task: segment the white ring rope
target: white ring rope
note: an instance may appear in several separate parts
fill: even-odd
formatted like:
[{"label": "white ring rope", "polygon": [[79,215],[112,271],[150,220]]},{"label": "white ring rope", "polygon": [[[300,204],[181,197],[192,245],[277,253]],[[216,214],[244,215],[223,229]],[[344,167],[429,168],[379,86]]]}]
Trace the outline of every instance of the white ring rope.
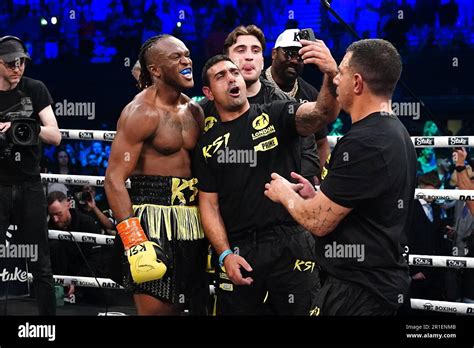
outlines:
[{"label": "white ring rope", "polygon": [[51,239],[65,241],[73,241],[72,234],[77,242],[84,243],[94,244],[99,245],[110,245],[114,244],[115,236],[95,234],[94,233],[74,232],[69,232],[58,230],[49,230],[49,238]]},{"label": "white ring rope", "polygon": [[463,268],[474,268],[474,257],[465,257],[449,256],[427,255],[421,255],[409,254],[409,265],[412,266],[441,267],[462,269]]},{"label": "white ring rope", "polygon": [[[433,147],[437,148],[442,147],[474,146],[474,136],[413,136],[411,139],[416,148]],[[62,139],[80,140],[113,141],[116,133],[115,131],[86,130],[68,129],[60,129]],[[330,145],[333,147],[342,136],[327,136]]]},{"label": "white ring rope", "polygon": [[[101,288],[114,289],[124,289],[119,284],[110,279],[106,278],[97,278],[97,281],[92,277],[76,276],[53,275],[55,285],[69,286],[70,284],[80,287],[100,288],[97,282],[98,280]],[[33,279],[32,273],[28,273],[28,279],[30,283]]]},{"label": "white ring rope", "polygon": [[474,315],[474,303],[470,304],[457,302],[453,302],[441,301],[422,299],[413,299],[413,297],[410,301],[411,307],[413,309],[446,313],[452,313],[464,315]]},{"label": "white ring rope", "polygon": [[79,140],[86,140],[107,141],[113,141],[116,133],[115,131],[111,131],[89,130],[65,129],[60,129],[60,134],[61,132],[62,139]]},{"label": "white ring rope", "polygon": [[[43,184],[54,183],[59,183],[67,185],[87,185],[100,187],[104,186],[105,177],[103,176],[70,175],[66,174],[41,174],[41,179]],[[449,190],[445,189],[441,190],[431,189],[416,189],[414,199],[425,199],[430,198],[435,199],[458,200],[466,201],[474,200],[474,190]],[[127,188],[130,188],[130,179],[125,182]]]},{"label": "white ring rope", "polygon": [[[440,148],[467,147],[474,146],[474,136],[412,136],[411,139],[416,149],[417,148],[422,148],[429,147]],[[343,136],[327,136],[328,140],[330,146],[335,146],[336,142]]]},{"label": "white ring rope", "polygon": [[[412,309],[448,313],[452,313],[466,315],[474,315],[474,304],[470,304],[455,302],[439,301],[423,299],[414,299],[410,299],[410,304]],[[101,288],[110,289],[118,289],[123,290],[124,288],[110,279],[104,278],[97,278],[97,282],[94,277],[73,276],[53,275],[55,285],[67,286],[71,284],[80,287],[99,288],[98,281]],[[213,294],[215,290],[213,285],[209,285],[210,294]],[[28,279],[30,283],[33,279],[32,274],[28,272]]]},{"label": "white ring rope", "polygon": [[[105,176],[95,176],[79,175],[57,174],[41,174],[41,179],[42,183],[46,184],[53,183],[59,183],[67,185],[80,185],[78,186],[88,185],[98,187],[104,187]],[[131,180],[127,180],[125,184],[127,188],[131,188],[130,181]]]}]

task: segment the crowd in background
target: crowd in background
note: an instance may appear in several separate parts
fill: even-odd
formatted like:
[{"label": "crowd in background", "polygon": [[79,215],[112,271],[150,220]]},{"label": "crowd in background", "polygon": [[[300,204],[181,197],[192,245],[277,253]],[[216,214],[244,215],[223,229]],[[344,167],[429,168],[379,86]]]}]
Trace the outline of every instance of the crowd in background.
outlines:
[{"label": "crowd in background", "polygon": [[[84,58],[94,62],[108,62],[134,56],[136,52],[136,43],[162,32],[170,33],[182,39],[195,54],[209,57],[220,52],[225,36],[238,24],[257,24],[266,34],[267,41],[272,43],[284,27],[295,27],[299,21],[300,27],[313,27],[317,36],[328,40],[327,44],[335,53],[343,51],[354,38],[320,5],[320,0],[215,0],[207,1],[185,0],[176,1],[164,0],[108,0],[104,1],[84,0],[53,1],[49,0],[8,0],[0,3],[0,32],[10,32],[22,37],[27,43],[35,61]],[[472,15],[474,7],[470,1],[456,0],[378,0],[369,2],[359,1],[334,1],[332,6],[363,37],[380,37],[388,39],[401,51],[432,52],[447,47],[459,50],[474,46],[473,28],[474,22]]]},{"label": "crowd in background", "polygon": [[[131,0],[86,1],[8,0],[0,2],[0,32],[17,35],[24,40],[35,63],[83,61],[94,63],[121,62],[126,57],[136,58],[140,43],[152,36],[164,32],[170,33],[184,40],[196,57],[208,57],[221,52],[224,40],[228,33],[239,24],[256,24],[263,29],[268,43],[266,57],[278,35],[284,28],[313,27],[317,37],[323,38],[337,57],[354,38],[321,7],[318,0],[277,0],[272,2],[261,0],[215,0],[207,1]],[[383,37],[394,43],[406,61],[411,57],[435,57],[444,50],[474,52],[474,2],[458,0],[377,0],[373,1],[333,1],[333,7],[364,37]],[[463,201],[434,200],[419,202],[418,217],[407,239],[412,253],[439,255],[472,256],[464,250],[474,250],[473,239],[474,222]],[[70,219],[67,228],[83,226],[84,232],[113,234],[113,218],[110,214],[103,189],[49,183],[45,188],[49,194],[48,205],[52,206],[50,213],[50,227],[61,229],[61,222],[55,224],[54,209],[65,210]],[[110,142],[63,141],[60,147],[44,146],[43,173],[103,176],[107,168],[110,146]],[[473,270],[432,269],[412,267],[413,293],[427,299],[453,301],[474,299]],[[418,148],[419,188],[456,189],[455,171],[450,148]],[[90,269],[74,263],[80,257],[74,252],[67,253],[53,241],[54,274],[90,275]],[[428,120],[414,132],[410,129],[411,136],[451,135]],[[329,135],[343,135],[350,125],[347,118],[340,117],[329,128]],[[82,251],[93,261],[92,266],[107,263],[92,247]],[[473,121],[466,120],[457,135],[474,134]],[[472,174],[474,157],[471,153],[467,161]],[[64,269],[64,258],[72,259],[69,269]],[[65,198],[75,202],[75,206],[64,205]],[[107,276],[106,271],[97,267],[99,276]],[[115,129],[107,124],[109,130]]]}]

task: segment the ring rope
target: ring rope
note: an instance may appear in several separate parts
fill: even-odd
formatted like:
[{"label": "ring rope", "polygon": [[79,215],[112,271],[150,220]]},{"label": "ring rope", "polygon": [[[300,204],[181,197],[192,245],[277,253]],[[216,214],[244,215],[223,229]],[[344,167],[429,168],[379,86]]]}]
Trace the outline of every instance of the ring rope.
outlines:
[{"label": "ring rope", "polygon": [[[470,147],[474,146],[474,136],[413,136],[409,138],[411,138],[412,142],[416,148],[423,148],[430,147],[439,148]],[[330,146],[334,146],[343,136],[327,136],[328,140]]]},{"label": "ring rope", "polygon": [[[99,288],[98,281],[101,288],[114,289],[125,289],[117,283],[112,280],[108,278],[97,278],[97,280],[93,277],[75,276],[57,275],[53,275],[55,285],[69,286],[70,284],[81,287]],[[33,281],[33,277],[32,273],[28,273],[28,281],[31,282]]]},{"label": "ring rope", "polygon": [[[412,299],[410,301],[411,308],[419,310],[432,311],[446,313],[452,313],[464,315],[474,315],[474,304],[470,304],[455,302],[439,301],[424,299]],[[97,280],[92,277],[75,276],[53,275],[55,285],[67,286],[71,284],[80,287],[99,288],[97,281],[99,282],[101,288],[112,289],[118,289],[123,290],[124,288],[112,280],[107,278],[97,278]],[[28,273],[28,280],[30,283],[33,279],[32,273]],[[214,288],[211,284],[209,288],[211,295],[215,290]]]},{"label": "ring rope", "polygon": [[[437,148],[442,147],[447,147],[474,146],[474,136],[414,136],[410,138],[416,148],[433,147]],[[115,131],[89,130],[67,129],[60,129],[62,139],[77,140],[87,140],[106,141],[110,142],[113,141],[116,133]],[[342,136],[327,136],[330,145],[333,147]]]},{"label": "ring rope", "polygon": [[470,268],[474,268],[474,257],[443,256],[433,255],[421,255],[409,254],[409,265],[417,266],[436,267],[457,268],[455,269]]},{"label": "ring rope", "polygon": [[415,299],[411,298],[410,301],[411,308],[421,310],[428,311],[432,311],[446,313],[452,313],[464,315],[474,315],[474,304],[471,304],[456,302],[440,301],[424,299]]},{"label": "ring rope", "polygon": [[58,230],[49,230],[49,238],[51,239],[65,241],[73,241],[72,234],[77,242],[84,243],[100,245],[110,245],[114,244],[115,236],[95,234],[94,233],[74,232],[69,232]]},{"label": "ring rope", "polygon": [[[100,187],[104,186],[105,177],[103,176],[70,175],[66,174],[41,174],[41,179],[43,184],[54,183],[59,183],[67,185],[87,185]],[[415,189],[415,194],[414,199],[425,199],[430,198],[435,199],[458,200],[466,201],[474,200],[474,190],[451,190],[445,189],[441,190],[431,189]],[[127,180],[125,184],[127,188],[131,188],[130,180]]]}]

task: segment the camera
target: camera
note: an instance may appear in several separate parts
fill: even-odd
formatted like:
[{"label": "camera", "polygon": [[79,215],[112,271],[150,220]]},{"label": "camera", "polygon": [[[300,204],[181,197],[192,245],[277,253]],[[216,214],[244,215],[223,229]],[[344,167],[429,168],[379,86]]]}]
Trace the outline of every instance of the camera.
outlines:
[{"label": "camera", "polygon": [[33,106],[30,97],[22,97],[20,102],[0,113],[0,122],[11,122],[11,126],[8,131],[0,134],[0,158],[4,158],[10,156],[12,147],[15,145],[20,146],[34,146],[39,144],[39,139],[40,125],[37,120],[30,118],[33,112]]},{"label": "camera", "polygon": [[311,28],[308,28],[300,30],[299,35],[300,40],[302,39],[311,41],[315,41],[316,40],[314,32]]},{"label": "camera", "polygon": [[92,201],[92,196],[91,192],[85,191],[87,192],[81,192],[83,191],[76,193],[76,199],[78,200],[79,204],[85,205],[88,202]]}]

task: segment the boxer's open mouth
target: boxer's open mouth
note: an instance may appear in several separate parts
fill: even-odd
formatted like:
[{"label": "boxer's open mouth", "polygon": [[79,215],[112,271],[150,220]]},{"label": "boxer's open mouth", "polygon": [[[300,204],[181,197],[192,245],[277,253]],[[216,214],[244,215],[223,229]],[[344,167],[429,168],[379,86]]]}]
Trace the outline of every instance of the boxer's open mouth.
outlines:
[{"label": "boxer's open mouth", "polygon": [[240,88],[237,86],[230,88],[229,93],[232,97],[236,97],[240,96]]}]

